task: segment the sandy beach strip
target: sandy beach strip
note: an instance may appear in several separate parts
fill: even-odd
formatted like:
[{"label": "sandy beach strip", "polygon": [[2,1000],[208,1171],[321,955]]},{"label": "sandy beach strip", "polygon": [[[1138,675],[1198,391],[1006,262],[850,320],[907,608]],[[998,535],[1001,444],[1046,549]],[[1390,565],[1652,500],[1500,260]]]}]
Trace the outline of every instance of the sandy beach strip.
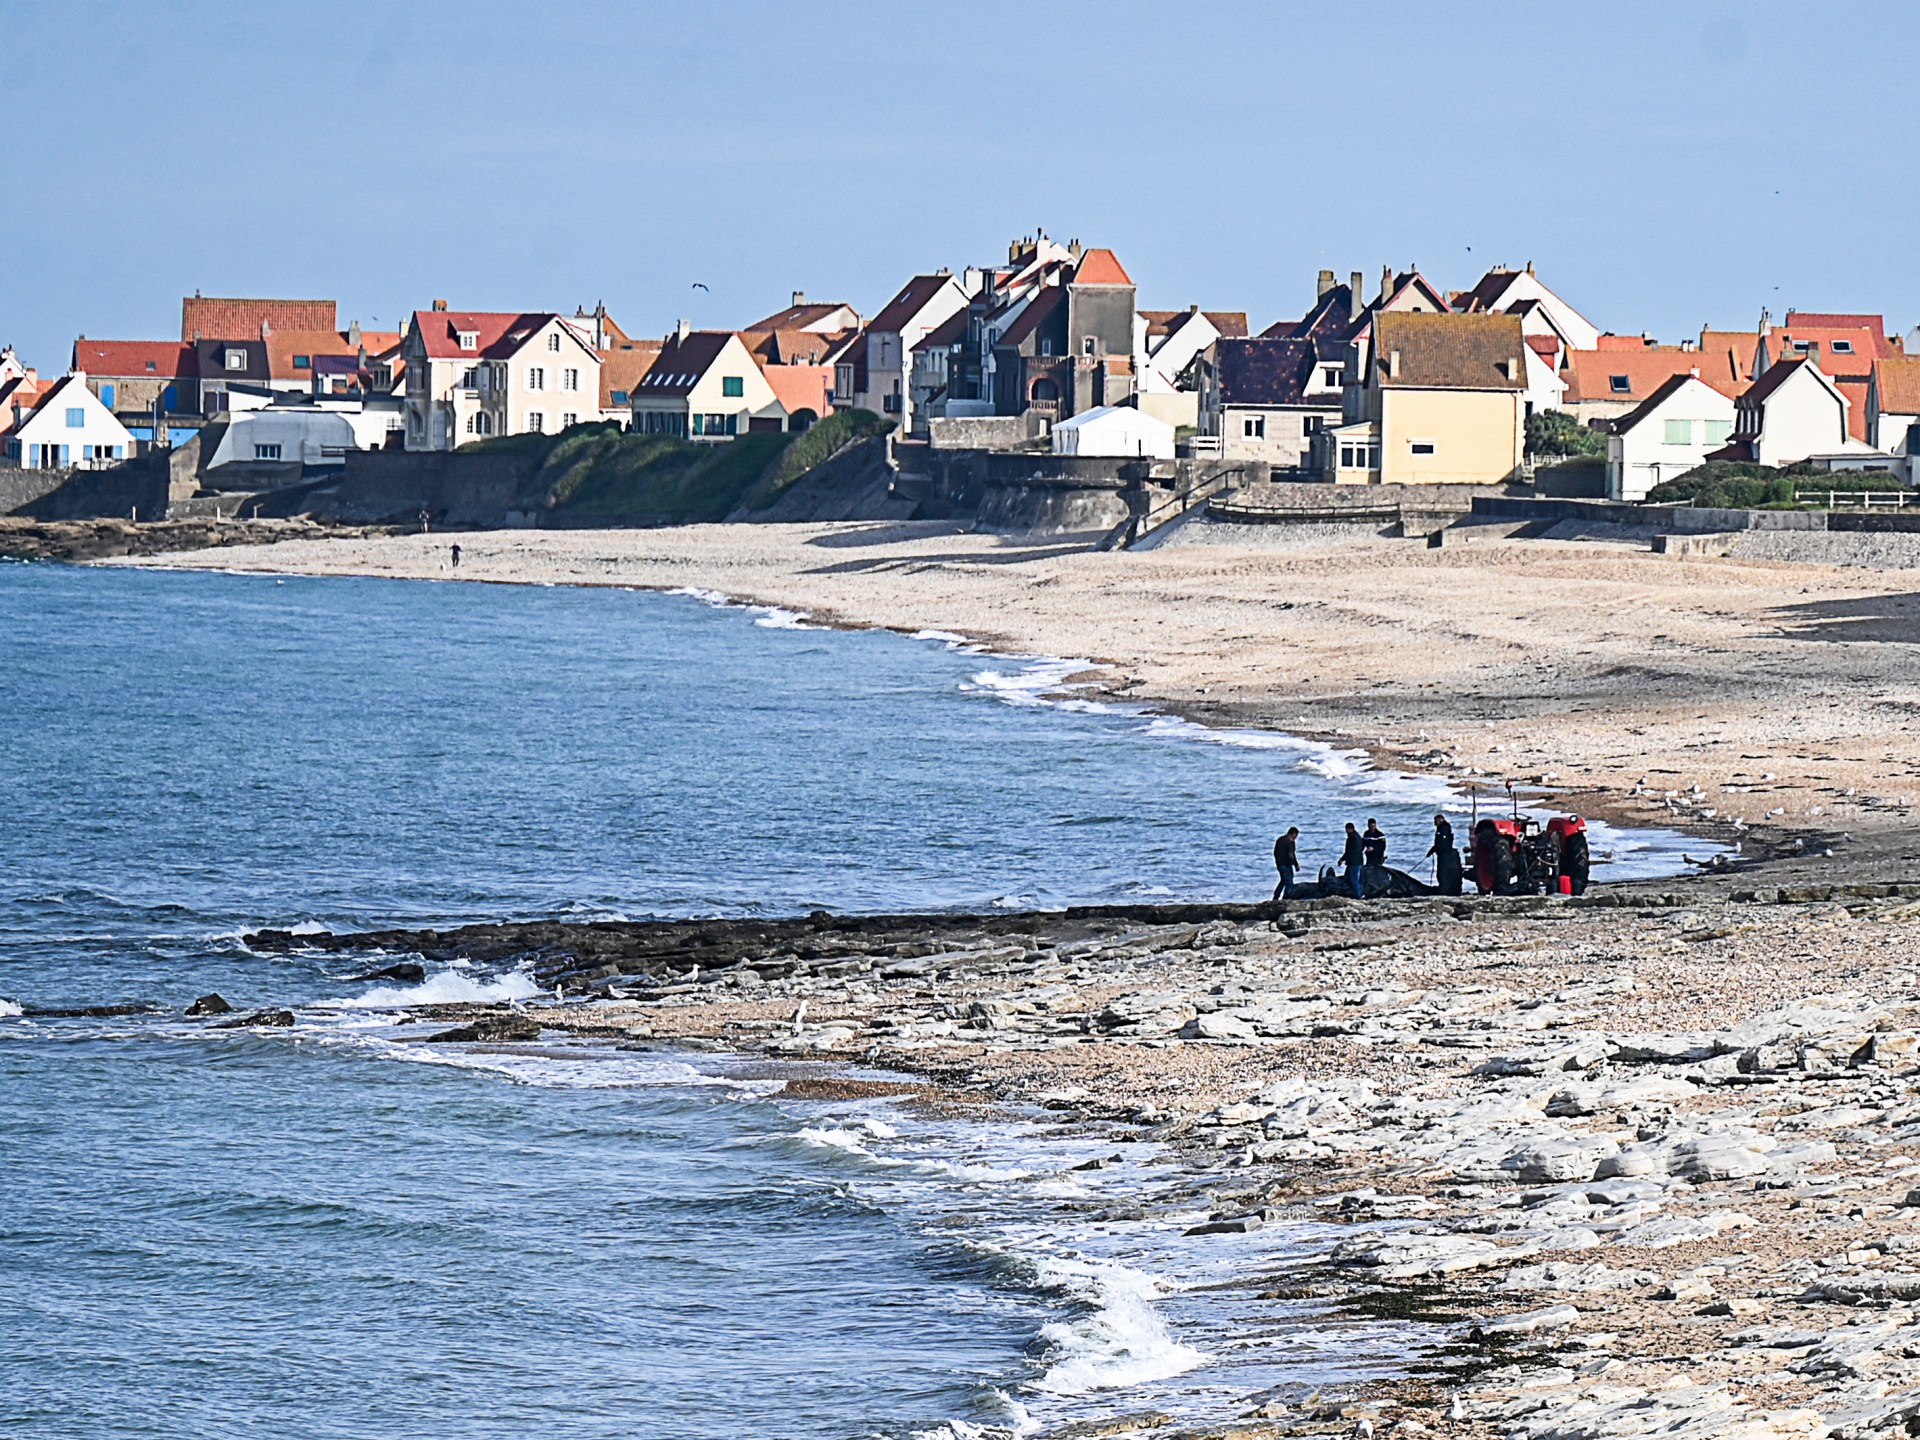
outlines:
[{"label": "sandy beach strip", "polygon": [[1102,555],[1077,538],[1010,538],[939,523],[709,526],[625,531],[520,531],[307,539],[159,556],[126,563],[287,573],[705,590],[802,612],[827,623],[956,633],[1000,651],[1087,659],[1102,690],[1215,724],[1272,728],[1366,750],[1382,765],[1441,776],[1498,798],[1504,781],[1555,787],[1572,805],[1619,822],[1675,826],[1755,848],[1795,842],[1857,873],[1917,859],[1909,837],[1919,796],[1920,596],[1906,572],[1656,555],[1631,545],[1499,539],[1429,550],[1423,542],[1295,531],[1259,544],[1205,543]]}]

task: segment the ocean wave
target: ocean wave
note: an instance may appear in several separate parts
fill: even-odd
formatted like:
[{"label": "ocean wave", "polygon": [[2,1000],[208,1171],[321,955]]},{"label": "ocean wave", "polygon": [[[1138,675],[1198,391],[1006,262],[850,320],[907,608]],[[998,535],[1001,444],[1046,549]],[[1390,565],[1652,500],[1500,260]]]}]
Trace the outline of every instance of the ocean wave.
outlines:
[{"label": "ocean wave", "polygon": [[511,972],[494,979],[477,979],[469,975],[448,970],[432,975],[419,985],[403,987],[378,987],[359,996],[336,999],[321,1003],[336,1008],[394,1009],[437,1004],[510,1002],[531,999],[543,993],[531,977],[521,972]]},{"label": "ocean wave", "polygon": [[899,1133],[881,1134],[893,1128],[867,1121],[856,1122],[853,1128],[842,1125],[807,1126],[797,1132],[795,1138],[808,1145],[837,1152],[878,1168],[954,1180],[964,1183],[988,1183],[1027,1179],[1033,1172],[1025,1169],[931,1158],[894,1156],[877,1153],[867,1147],[867,1140],[873,1138],[894,1138]]},{"label": "ocean wave", "polygon": [[992,1388],[985,1402],[1003,1413],[1005,1423],[976,1424],[954,1418],[934,1428],[912,1432],[913,1440],[1016,1440],[1034,1434],[1042,1428],[1041,1423],[1032,1417],[1025,1406],[1002,1390]]},{"label": "ocean wave", "polygon": [[0,1018],[18,1017],[24,1015],[24,1008],[20,1003],[0,996]]},{"label": "ocean wave", "polygon": [[1089,1308],[1073,1320],[1050,1322],[1039,1333],[1047,1369],[1032,1385],[1037,1390],[1061,1396],[1077,1396],[1100,1390],[1124,1388],[1168,1379],[1208,1363],[1208,1355],[1174,1339],[1153,1303],[1162,1293],[1161,1284],[1151,1276],[1118,1263],[1099,1263],[1054,1256],[1036,1261],[1036,1283],[1062,1294]]}]

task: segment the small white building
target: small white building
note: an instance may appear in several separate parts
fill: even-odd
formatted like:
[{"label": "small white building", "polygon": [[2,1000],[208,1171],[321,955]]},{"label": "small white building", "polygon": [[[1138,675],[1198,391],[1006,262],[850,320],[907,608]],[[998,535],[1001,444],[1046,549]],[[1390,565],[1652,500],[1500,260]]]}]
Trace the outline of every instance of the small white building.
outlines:
[{"label": "small white building", "polygon": [[1716,460],[1747,461],[1773,467],[1789,465],[1816,456],[1841,456],[1851,453],[1872,453],[1872,447],[1850,437],[1847,420],[1849,400],[1810,357],[1774,363],[1736,400],[1735,423],[1730,443],[1705,457]]},{"label": "small white building", "polygon": [[270,404],[234,404],[211,455],[204,458],[203,469],[210,470],[234,463],[299,464],[307,468],[342,466],[348,451],[384,448],[390,435],[404,432],[403,402],[397,397],[376,397],[369,401],[356,397],[276,397]]},{"label": "small white building", "polygon": [[74,371],[41,392],[32,411],[6,434],[6,460],[25,470],[74,466],[104,466],[132,458],[135,445],[131,434],[88,386],[85,371]]},{"label": "small white building", "polygon": [[1052,428],[1052,448],[1054,454],[1071,456],[1132,457],[1171,459],[1175,453],[1175,427],[1129,406],[1100,406],[1056,423]]},{"label": "small white building", "polygon": [[1874,363],[1869,388],[1868,438],[1879,451],[1897,455],[1913,455],[1919,447],[1915,442],[1920,439],[1913,428],[1920,425],[1920,358],[1881,358]]},{"label": "small white building", "polygon": [[1661,385],[1637,408],[1613,422],[1607,441],[1607,493],[1611,500],[1633,503],[1643,501],[1652,488],[1702,464],[1708,454],[1726,443],[1734,430],[1735,401],[1694,375],[1675,375]]}]

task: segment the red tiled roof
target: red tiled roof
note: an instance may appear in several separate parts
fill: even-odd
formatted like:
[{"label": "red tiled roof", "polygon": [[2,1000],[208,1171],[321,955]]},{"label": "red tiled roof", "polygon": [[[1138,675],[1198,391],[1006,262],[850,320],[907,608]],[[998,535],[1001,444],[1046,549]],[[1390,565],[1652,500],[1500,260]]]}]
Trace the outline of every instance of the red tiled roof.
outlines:
[{"label": "red tiled roof", "polygon": [[1609,334],[1602,334],[1597,339],[1596,350],[1609,352],[1630,351],[1665,348],[1670,347],[1659,347],[1647,337],[1642,335],[1628,336]]},{"label": "red tiled roof", "polygon": [[777,398],[790,416],[802,409],[811,410],[818,419],[832,413],[829,398],[833,388],[833,368],[828,366],[786,364],[766,366],[762,372]]},{"label": "red tiled roof", "polygon": [[[273,329],[265,340],[269,377],[278,380],[310,380],[314,370],[313,360],[317,356],[330,356],[358,359],[358,351],[349,345],[341,334],[331,331],[309,332],[285,331]],[[307,364],[299,367],[294,364],[296,357],[305,359]]]},{"label": "red tiled roof", "polygon": [[[637,389],[663,348],[663,341],[637,341],[599,352],[601,364],[601,407],[605,409],[627,404],[633,391]],[[614,399],[615,391],[628,398]]]},{"label": "red tiled roof", "polygon": [[1703,329],[1698,343],[1701,354],[1713,356],[1716,367],[1724,361],[1744,386],[1753,374],[1761,335],[1755,331],[1720,332]]},{"label": "red tiled roof", "polygon": [[[1724,363],[1717,366],[1702,352],[1671,347],[1640,347],[1632,349],[1570,350],[1562,373],[1568,384],[1565,403],[1613,401],[1640,404],[1672,376],[1698,371],[1702,380],[1733,398],[1745,387],[1735,385]],[[1624,388],[1614,385],[1614,377],[1624,377]]]},{"label": "red tiled roof", "polygon": [[195,352],[191,346],[172,341],[135,341],[93,340],[82,337],[74,342],[72,368],[93,376],[110,379],[191,377],[196,374]]},{"label": "red tiled roof", "polygon": [[1891,357],[1877,361],[1874,370],[1878,388],[1880,409],[1884,412],[1903,414],[1920,414],[1920,358]]},{"label": "red tiled roof", "polygon": [[1866,373],[1874,360],[1888,354],[1883,336],[1877,339],[1869,327],[1826,328],[1804,325],[1777,328],[1767,338],[1769,354],[1776,361],[1802,355],[1812,355],[1828,375]]},{"label": "red tiled roof", "polygon": [[1839,331],[1866,330],[1874,337],[1875,347],[1873,354],[1877,358],[1883,358],[1895,353],[1885,331],[1884,317],[1880,315],[1789,311],[1783,328],[1790,330],[1801,329]]},{"label": "red tiled roof", "polygon": [[1106,285],[1129,286],[1134,283],[1112,250],[1105,248],[1094,248],[1085,252],[1072,277],[1072,283],[1079,285]]},{"label": "red tiled roof", "polygon": [[337,331],[336,301],[328,300],[288,300],[205,297],[197,295],[183,299],[181,341],[189,343],[196,339],[259,339],[263,322],[276,330]]}]

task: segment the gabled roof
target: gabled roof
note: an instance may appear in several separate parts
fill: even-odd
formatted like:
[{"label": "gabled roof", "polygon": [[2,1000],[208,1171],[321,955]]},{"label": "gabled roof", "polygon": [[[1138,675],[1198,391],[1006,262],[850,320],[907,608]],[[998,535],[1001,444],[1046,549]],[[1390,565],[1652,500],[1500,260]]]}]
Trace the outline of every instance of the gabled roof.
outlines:
[{"label": "gabled roof", "polygon": [[1642,345],[1627,349],[1568,350],[1563,375],[1568,380],[1566,403],[1627,402],[1636,405],[1648,398],[1668,378],[1698,370],[1703,380],[1732,397],[1744,388],[1744,382],[1735,383],[1724,364],[1716,364],[1712,354],[1675,347],[1647,347]]},{"label": "gabled roof", "polygon": [[1105,248],[1093,248],[1085,252],[1073,274],[1071,283],[1078,285],[1099,285],[1132,286],[1134,282],[1112,250]]},{"label": "gabled roof", "polygon": [[1454,296],[1454,308],[1461,313],[1475,313],[1492,311],[1522,272],[1503,266],[1490,268],[1473,287]]},{"label": "gabled roof", "polygon": [[667,338],[649,370],[631,393],[635,401],[652,398],[685,398],[735,337],[732,331],[691,331],[685,337],[675,336]]},{"label": "gabled roof", "polygon": [[[315,357],[334,356],[350,358],[357,363],[358,351],[348,345],[342,335],[333,331],[311,332],[282,331],[275,328],[265,339],[269,375],[275,379],[306,379],[313,373]],[[303,367],[294,365],[295,357],[304,357],[308,363]]]},{"label": "gabled roof", "polygon": [[1275,322],[1260,334],[1261,339],[1300,338],[1316,338],[1344,343],[1352,336],[1357,323],[1353,314],[1353,290],[1348,284],[1337,284],[1318,297],[1313,307],[1300,320]]},{"label": "gabled roof", "polygon": [[1876,361],[1874,372],[1879,408],[1883,413],[1920,414],[1920,358],[1890,357]]},{"label": "gabled roof", "polygon": [[997,344],[1010,347],[1018,346],[1034,332],[1040,324],[1064,303],[1066,296],[1064,286],[1046,286],[1041,289],[1003,332]]},{"label": "gabled roof", "polygon": [[1803,328],[1811,330],[1846,331],[1865,330],[1873,336],[1875,347],[1873,353],[1876,358],[1883,358],[1897,353],[1886,335],[1884,317],[1880,315],[1818,312],[1804,312],[1788,310],[1784,328],[1791,331]]},{"label": "gabled roof", "polygon": [[34,398],[29,417],[36,416],[69,388],[77,384],[81,390],[85,392],[85,372],[75,371],[61,377],[50,385],[43,386]]},{"label": "gabled roof", "polygon": [[[1611,421],[1608,426],[1612,433],[1625,434],[1654,415],[1668,399],[1694,381],[1707,384],[1701,377],[1690,373],[1679,373],[1668,377],[1643,401],[1630,412]],[[1725,394],[1709,384],[1718,393]]]},{"label": "gabled roof", "polygon": [[263,324],[275,330],[337,331],[337,306],[333,300],[293,300],[204,297],[197,295],[183,299],[181,341],[189,343],[197,339],[239,340],[260,338]]},{"label": "gabled roof", "polygon": [[960,309],[925,334],[912,348],[917,351],[946,348],[961,341],[966,333],[970,313],[965,309]]},{"label": "gabled roof", "polygon": [[908,327],[940,290],[955,280],[950,273],[915,275],[907,284],[867,325],[868,332],[898,332]]},{"label": "gabled roof", "polygon": [[[605,409],[627,404],[663,348],[663,341],[632,341],[598,353],[601,363],[601,407]],[[615,399],[616,391],[623,398]]]},{"label": "gabled roof", "polygon": [[790,416],[802,409],[812,410],[816,418],[823,418],[832,411],[828,398],[834,386],[831,367],[789,364],[765,367],[762,372],[778,401]]},{"label": "gabled roof", "polygon": [[1235,338],[1217,340],[1214,347],[1214,364],[1222,405],[1302,405],[1318,403],[1305,398],[1309,381],[1315,371],[1315,350],[1312,342],[1305,339]]},{"label": "gabled roof", "polygon": [[796,304],[745,327],[746,332],[785,330],[800,331],[824,323],[841,311],[852,311],[852,307],[844,302]]},{"label": "gabled roof", "polygon": [[[1500,390],[1526,389],[1525,349],[1520,319],[1505,315],[1461,315],[1442,313],[1385,312],[1375,316],[1373,346],[1376,379],[1383,387]],[[1397,353],[1399,360],[1396,374],[1392,359]]]},{"label": "gabled roof", "polygon": [[757,360],[771,365],[820,364],[837,349],[846,332],[825,333],[800,329],[750,330],[741,332],[742,341]]},{"label": "gabled roof", "polygon": [[[455,312],[443,310],[414,311],[413,322],[428,357],[439,359],[504,359],[510,357],[537,331],[559,317],[553,312]],[[475,347],[467,350],[458,343],[462,332],[476,335]]]},{"label": "gabled roof", "polygon": [[82,337],[74,343],[71,367],[102,379],[153,378],[157,379],[191,377],[197,373],[194,349],[189,345],[171,341],[135,341],[93,340]]},{"label": "gabled roof", "polygon": [[1775,363],[1740,397],[1744,408],[1754,408],[1762,405],[1800,370],[1808,369],[1830,390],[1834,390],[1838,398],[1846,398],[1839,395],[1830,378],[1823,374],[1817,365],[1803,357]]}]

